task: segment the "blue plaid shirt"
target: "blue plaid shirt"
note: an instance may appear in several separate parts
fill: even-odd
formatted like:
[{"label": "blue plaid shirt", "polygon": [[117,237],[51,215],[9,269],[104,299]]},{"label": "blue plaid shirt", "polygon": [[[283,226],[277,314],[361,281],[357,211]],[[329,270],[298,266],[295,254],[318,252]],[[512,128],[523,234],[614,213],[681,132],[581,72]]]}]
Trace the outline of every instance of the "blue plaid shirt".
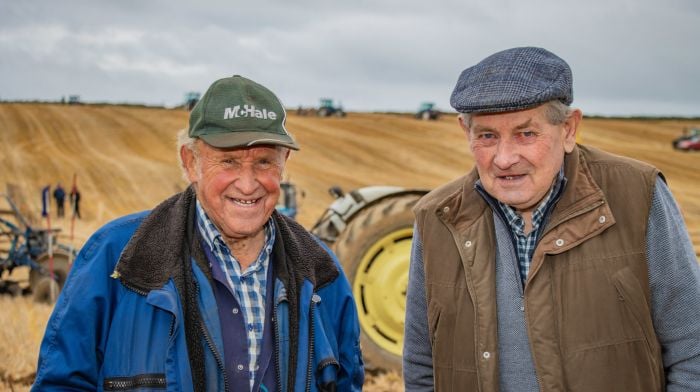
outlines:
[{"label": "blue plaid shirt", "polygon": [[205,242],[220,265],[226,276],[228,284],[241,308],[247,328],[247,337],[249,361],[250,388],[253,389],[255,378],[255,374],[258,368],[258,360],[263,342],[263,330],[265,318],[265,307],[267,276],[272,249],[275,239],[275,227],[274,222],[271,218],[264,227],[265,233],[265,245],[255,261],[245,271],[241,271],[241,267],[239,263],[231,253],[218,230],[208,217],[197,200],[196,205],[198,228]]},{"label": "blue plaid shirt", "polygon": [[[531,259],[537,244],[545,226],[547,216],[558,200],[566,183],[564,175],[564,168],[562,166],[551,189],[532,213],[532,230],[526,235],[524,231],[525,227],[525,223],[521,215],[516,212],[513,208],[496,200],[496,204],[510,229],[515,243],[521,282],[525,284],[530,267]],[[477,186],[481,186],[480,181],[478,181]]]}]

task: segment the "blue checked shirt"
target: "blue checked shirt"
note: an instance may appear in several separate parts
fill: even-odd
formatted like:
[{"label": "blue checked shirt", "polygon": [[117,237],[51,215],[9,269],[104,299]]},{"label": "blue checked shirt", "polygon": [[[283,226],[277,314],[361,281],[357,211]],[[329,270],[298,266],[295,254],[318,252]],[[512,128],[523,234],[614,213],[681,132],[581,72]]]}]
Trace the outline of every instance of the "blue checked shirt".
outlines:
[{"label": "blue checked shirt", "polygon": [[525,227],[525,223],[521,215],[516,212],[513,208],[499,201],[496,204],[504,216],[513,236],[518,260],[521,282],[525,284],[530,267],[531,259],[539,239],[544,229],[545,219],[558,200],[565,184],[564,170],[562,166],[551,189],[532,213],[532,230],[526,235],[524,231]]},{"label": "blue checked shirt", "polygon": [[218,230],[208,217],[197,200],[196,204],[198,228],[205,242],[210,247],[211,252],[219,263],[227,278],[228,284],[241,308],[247,328],[247,337],[249,361],[250,388],[253,389],[259,357],[263,341],[263,330],[265,318],[265,304],[267,276],[272,248],[275,240],[275,227],[274,222],[271,218],[264,227],[265,233],[265,245],[254,263],[249,266],[245,271],[241,271],[241,267],[239,263],[231,253]]}]

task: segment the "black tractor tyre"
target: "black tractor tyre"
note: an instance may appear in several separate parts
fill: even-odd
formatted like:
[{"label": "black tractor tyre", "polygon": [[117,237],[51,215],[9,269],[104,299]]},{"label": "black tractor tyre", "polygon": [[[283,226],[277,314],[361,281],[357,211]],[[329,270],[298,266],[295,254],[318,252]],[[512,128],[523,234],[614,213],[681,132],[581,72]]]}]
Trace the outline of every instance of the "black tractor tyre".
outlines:
[{"label": "black tractor tyre", "polygon": [[49,277],[40,277],[37,281],[33,288],[33,297],[34,301],[40,303],[53,304],[56,300],[60,291],[60,288],[57,282],[53,280]]},{"label": "black tractor tyre", "polygon": [[[53,268],[54,278],[58,285],[59,290],[62,289],[69,272],[70,264],[70,257],[68,253],[58,251],[54,251],[53,256]],[[36,262],[45,269],[46,274],[34,269],[30,270],[29,278],[30,282],[30,286],[34,292],[35,288],[44,277],[49,277],[49,256],[47,252],[46,254],[40,255]]]},{"label": "black tractor tyre", "polygon": [[360,319],[362,352],[365,363],[365,368],[371,371],[394,370],[400,373],[402,364],[401,355],[403,340],[403,326],[405,311],[405,297],[410,258],[410,250],[414,220],[412,208],[422,195],[418,194],[408,194],[387,198],[365,208],[352,219],[334,243],[334,250],[351,284]]}]

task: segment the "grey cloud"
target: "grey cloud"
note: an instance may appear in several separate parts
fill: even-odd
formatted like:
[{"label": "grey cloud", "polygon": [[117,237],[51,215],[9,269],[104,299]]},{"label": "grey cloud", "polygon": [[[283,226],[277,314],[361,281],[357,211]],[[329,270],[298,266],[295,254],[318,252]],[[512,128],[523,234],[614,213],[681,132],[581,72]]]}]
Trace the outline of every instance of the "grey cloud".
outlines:
[{"label": "grey cloud", "polygon": [[448,98],[459,71],[495,51],[515,46],[530,45],[547,47],[568,61],[573,68],[576,103],[586,104],[599,114],[655,113],[700,115],[697,42],[700,37],[700,3],[692,0],[672,0],[663,3],[651,0],[592,0],[587,2],[560,0],[469,2],[454,0],[429,3],[416,0],[333,2],[319,0],[242,2],[221,0],[198,2],[151,0],[151,1],[30,1],[0,3],[0,99],[55,99],[69,93],[78,93],[89,100],[137,102],[172,105],[179,103],[187,90],[204,90],[214,79],[236,73],[246,75],[274,89],[289,106],[316,104],[320,96],[336,97],[350,110],[414,110],[421,100],[433,100],[444,110],[449,110]]}]

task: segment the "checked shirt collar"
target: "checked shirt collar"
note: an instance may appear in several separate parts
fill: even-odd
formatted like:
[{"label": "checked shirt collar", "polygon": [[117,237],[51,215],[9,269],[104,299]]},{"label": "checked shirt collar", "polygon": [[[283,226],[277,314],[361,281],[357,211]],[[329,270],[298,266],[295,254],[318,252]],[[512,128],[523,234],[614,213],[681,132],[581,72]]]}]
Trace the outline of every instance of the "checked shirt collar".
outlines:
[{"label": "checked shirt collar", "polygon": [[537,207],[532,214],[532,230],[526,235],[524,231],[525,227],[525,223],[521,216],[511,207],[493,198],[484,190],[480,180],[477,180],[475,186],[481,195],[485,197],[492,206],[496,206],[510,229],[516,250],[521,281],[523,285],[527,279],[532,257],[540,236],[542,233],[549,213],[559,199],[566,184],[566,179],[564,175],[564,166],[562,165],[550,190]]}]

